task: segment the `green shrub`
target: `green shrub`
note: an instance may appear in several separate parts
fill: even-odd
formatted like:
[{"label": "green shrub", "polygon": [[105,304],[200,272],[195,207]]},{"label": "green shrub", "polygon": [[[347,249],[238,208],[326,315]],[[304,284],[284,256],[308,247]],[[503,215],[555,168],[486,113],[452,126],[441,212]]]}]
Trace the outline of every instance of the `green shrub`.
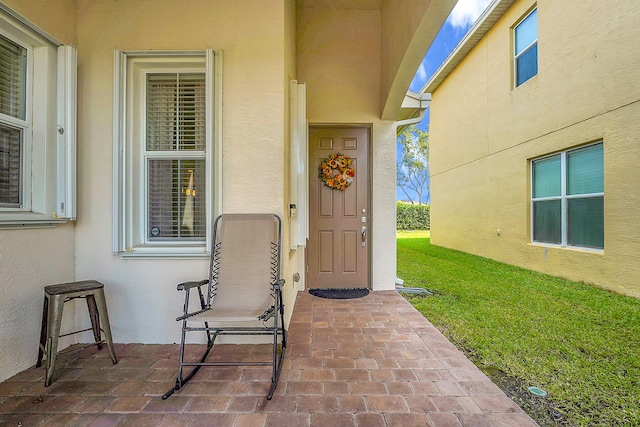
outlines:
[{"label": "green shrub", "polygon": [[417,205],[401,202],[397,202],[396,214],[397,220],[397,230],[430,230],[430,205]]}]

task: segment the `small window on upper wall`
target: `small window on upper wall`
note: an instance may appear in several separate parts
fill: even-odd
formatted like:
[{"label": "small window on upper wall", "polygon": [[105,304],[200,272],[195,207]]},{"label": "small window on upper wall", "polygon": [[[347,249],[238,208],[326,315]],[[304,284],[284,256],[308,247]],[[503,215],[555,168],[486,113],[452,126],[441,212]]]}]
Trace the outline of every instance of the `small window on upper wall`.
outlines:
[{"label": "small window on upper wall", "polygon": [[532,241],[564,246],[604,249],[604,184],[603,143],[598,143],[533,160],[531,166],[532,196],[531,200],[532,224]]},{"label": "small window on upper wall", "polygon": [[534,9],[515,26],[514,31],[514,75],[515,79],[514,83],[515,87],[519,86],[530,79],[538,73],[538,48],[537,44],[538,38],[538,30],[537,9]]}]

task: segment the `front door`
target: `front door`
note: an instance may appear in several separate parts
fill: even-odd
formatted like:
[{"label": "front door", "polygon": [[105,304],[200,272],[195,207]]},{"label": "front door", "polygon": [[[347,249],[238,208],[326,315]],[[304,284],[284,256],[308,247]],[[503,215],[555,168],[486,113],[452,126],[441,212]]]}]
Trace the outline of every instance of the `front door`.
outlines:
[{"label": "front door", "polygon": [[[370,222],[369,183],[369,160],[370,128],[351,126],[312,126],[309,130],[309,160],[310,170],[309,203],[310,227],[307,257],[308,266],[307,281],[309,288],[369,288],[369,226]],[[323,162],[332,168],[332,178],[325,176],[326,184],[320,174]],[[343,188],[344,183],[337,175],[344,171],[342,179],[349,185]],[[335,162],[330,161],[330,156],[334,156]],[[351,172],[355,173],[353,177],[347,176]],[[331,188],[328,184],[339,188]],[[339,154],[343,156],[335,158]]]}]

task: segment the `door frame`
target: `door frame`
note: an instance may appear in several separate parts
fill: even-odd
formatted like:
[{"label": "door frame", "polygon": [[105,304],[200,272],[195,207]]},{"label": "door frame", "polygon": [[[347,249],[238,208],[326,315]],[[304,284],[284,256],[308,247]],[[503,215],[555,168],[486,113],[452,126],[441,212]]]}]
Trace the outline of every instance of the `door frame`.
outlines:
[{"label": "door frame", "polygon": [[[372,270],[373,212],[372,210],[373,200],[373,124],[372,123],[308,123],[308,136],[312,128],[357,128],[366,129],[368,133],[367,150],[367,169],[366,173],[367,179],[367,188],[366,192],[367,204],[367,216],[368,220],[367,231],[367,245],[366,249],[367,263],[367,289],[373,289],[372,276]],[[309,167],[307,184],[310,186],[312,177],[318,177],[318,172],[312,164],[309,156],[306,161]],[[308,253],[309,253],[308,247],[305,251],[305,276],[308,276],[309,268]],[[312,214],[309,210],[308,215],[309,228],[312,220]],[[305,280],[305,288],[310,289],[308,280]],[[310,146],[310,142],[308,142],[308,157],[311,153]]]}]

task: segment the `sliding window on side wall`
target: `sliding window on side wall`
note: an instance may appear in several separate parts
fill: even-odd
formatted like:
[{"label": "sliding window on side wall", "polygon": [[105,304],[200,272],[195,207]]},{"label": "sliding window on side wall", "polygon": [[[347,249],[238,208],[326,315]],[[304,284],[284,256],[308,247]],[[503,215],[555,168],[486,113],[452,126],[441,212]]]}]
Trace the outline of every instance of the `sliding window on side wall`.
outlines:
[{"label": "sliding window on side wall", "polygon": [[532,242],[562,246],[604,250],[604,178],[603,143],[600,142],[535,159],[531,163],[532,200],[531,198]]}]

